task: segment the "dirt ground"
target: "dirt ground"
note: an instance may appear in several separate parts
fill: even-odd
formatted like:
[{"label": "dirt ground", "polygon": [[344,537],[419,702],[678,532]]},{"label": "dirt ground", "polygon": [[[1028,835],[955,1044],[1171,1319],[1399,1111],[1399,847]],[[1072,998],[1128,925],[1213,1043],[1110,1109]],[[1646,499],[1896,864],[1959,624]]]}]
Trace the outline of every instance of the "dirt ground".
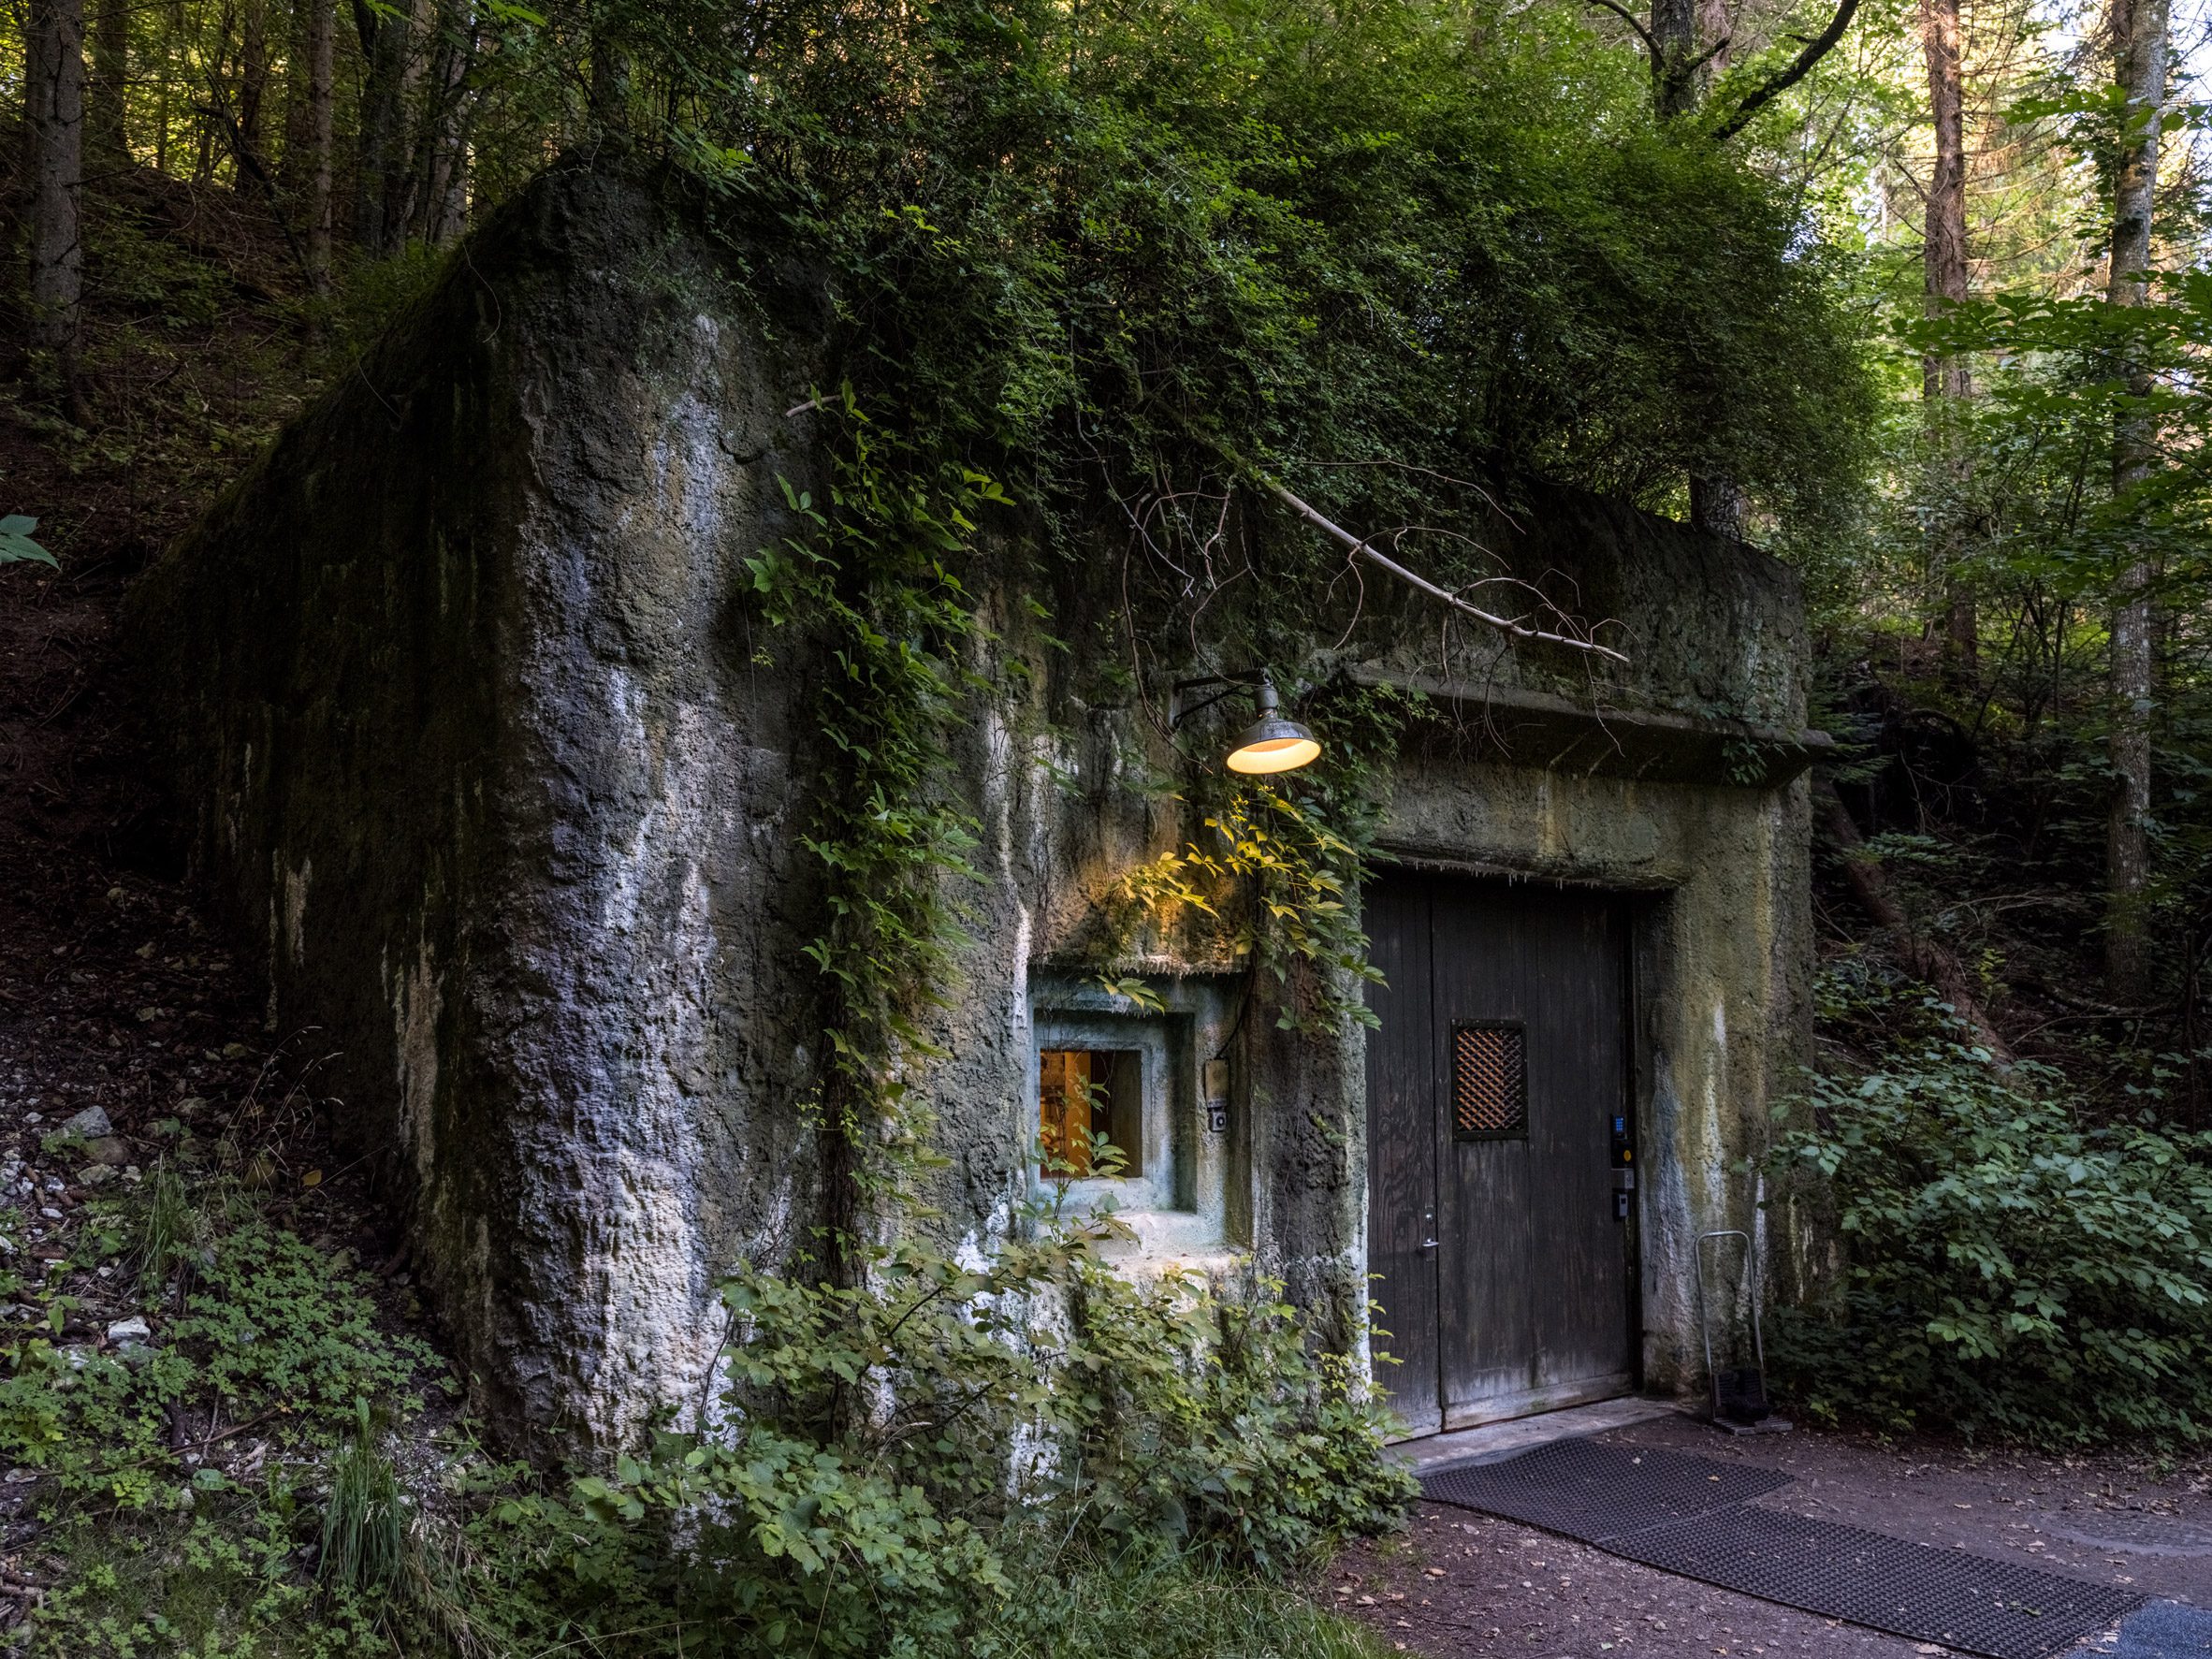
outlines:
[{"label": "dirt ground", "polygon": [[[2069,1575],[2129,1587],[2146,1595],[2212,1607],[2212,1460],[2173,1467],[2119,1456],[2069,1458],[1812,1431],[1737,1439],[1678,1417],[1657,1419],[1600,1436],[1614,1443],[1661,1446],[1787,1470],[1797,1479],[1759,1503],[1937,1545],[2034,1563]],[[1943,1653],[1944,1649],[1877,1633],[1675,1577],[1528,1527],[1449,1506],[1420,1505],[1408,1533],[1347,1553],[1324,1587],[1325,1598],[1381,1631],[1398,1649],[1442,1658],[1509,1654],[1530,1659],[1590,1659],[1594,1655],[1812,1654],[1849,1659]]]}]

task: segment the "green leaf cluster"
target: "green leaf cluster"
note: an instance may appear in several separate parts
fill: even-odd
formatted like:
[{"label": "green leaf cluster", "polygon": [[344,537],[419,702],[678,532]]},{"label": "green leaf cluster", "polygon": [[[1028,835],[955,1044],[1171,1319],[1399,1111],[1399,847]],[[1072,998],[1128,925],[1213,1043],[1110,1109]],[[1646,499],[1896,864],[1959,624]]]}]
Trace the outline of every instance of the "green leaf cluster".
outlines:
[{"label": "green leaf cluster", "polygon": [[[16,1329],[0,1356],[0,1463],[35,1477],[23,1483],[45,1545],[42,1573],[65,1568],[25,1631],[31,1654],[124,1658],[154,1653],[319,1655],[388,1651],[377,1631],[390,1610],[377,1604],[398,1564],[402,1500],[369,1403],[376,1402],[380,1423],[421,1410],[423,1388],[451,1381],[429,1345],[385,1329],[360,1273],[226,1197],[220,1182],[189,1193],[165,1171],[126,1201],[104,1200],[51,1282],[14,1288],[48,1318],[37,1335]],[[105,1351],[71,1326],[77,1304],[57,1287],[66,1272],[129,1265],[138,1257],[153,1267],[139,1288],[153,1337]],[[214,1446],[260,1448],[229,1475],[204,1458]],[[319,1556],[336,1564],[337,1578],[317,1590]],[[328,1460],[330,1486],[316,1492]]]},{"label": "green leaf cluster", "polygon": [[2087,1128],[2059,1073],[2028,1062],[1999,1074],[1982,1053],[1945,1036],[1913,1040],[1864,1076],[1832,1072],[1812,1078],[1805,1120],[1781,1136],[1769,1172],[1787,1189],[1816,1191],[1834,1208],[1847,1265],[1829,1305],[1780,1313],[1777,1355],[1788,1385],[1817,1412],[2059,1444],[2090,1443],[2142,1433],[2195,1442],[2212,1429],[2212,1136],[2126,1121]]},{"label": "green leaf cluster", "polygon": [[1024,1627],[1027,1589],[1084,1558],[1200,1558],[1239,1574],[1285,1575],[1346,1535],[1397,1525],[1413,1484],[1378,1456],[1385,1419],[1347,1361],[1310,1353],[1295,1314],[1264,1279],[1216,1287],[1180,1273],[1139,1283],[1099,1256],[1112,1223],[1049,1224],[975,1268],[910,1243],[876,1253],[862,1287],[840,1288],[815,1274],[739,1269],[721,1291],[733,1323],[709,1430],[660,1435],[652,1451],[575,1483],[571,1508],[545,1497],[508,1508],[506,1525],[548,1527],[571,1540],[562,1568],[605,1589],[604,1628],[655,1608],[691,1632],[686,1652],[947,1653],[995,1650]]},{"label": "green leaf cluster", "polygon": [[0,516],[0,565],[15,562],[37,562],[58,569],[57,562],[49,551],[31,538],[38,520],[23,515]]},{"label": "green leaf cluster", "polygon": [[781,236],[828,277],[837,313],[834,368],[874,415],[1003,480],[1039,512],[1072,517],[1204,472],[1203,433],[1354,522],[1433,521],[1434,475],[1518,467],[1657,503],[1678,497],[1685,474],[1725,473],[1781,512],[1850,487],[1870,394],[1824,247],[1797,203],[1720,149],[1662,131],[1632,68],[1561,14],[1377,0],[1352,7],[1264,0],[1090,7],[948,0],[938,5],[793,5],[736,34],[694,2],[640,7],[628,29],[666,115],[650,130],[757,238]]}]

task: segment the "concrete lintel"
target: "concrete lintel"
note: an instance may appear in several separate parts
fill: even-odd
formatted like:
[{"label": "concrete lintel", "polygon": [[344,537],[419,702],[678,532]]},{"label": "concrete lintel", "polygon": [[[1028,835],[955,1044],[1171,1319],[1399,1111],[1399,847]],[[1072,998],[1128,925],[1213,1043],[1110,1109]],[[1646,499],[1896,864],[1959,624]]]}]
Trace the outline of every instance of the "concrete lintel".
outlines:
[{"label": "concrete lintel", "polygon": [[1605,707],[1594,693],[1588,704],[1546,691],[1362,667],[1348,672],[1358,685],[1394,685],[1473,714],[1484,740],[1508,764],[1563,772],[1770,789],[1784,785],[1837,747],[1827,733],[1811,729],[1791,732],[1717,716],[1695,717],[1673,712]]}]

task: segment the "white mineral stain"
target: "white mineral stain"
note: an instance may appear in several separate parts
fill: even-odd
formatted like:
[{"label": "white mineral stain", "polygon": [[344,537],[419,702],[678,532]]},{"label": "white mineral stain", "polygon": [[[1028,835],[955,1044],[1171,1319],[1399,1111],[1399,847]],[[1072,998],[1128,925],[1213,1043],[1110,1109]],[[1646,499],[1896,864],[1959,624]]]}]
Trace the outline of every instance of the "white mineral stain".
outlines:
[{"label": "white mineral stain", "polygon": [[442,985],[435,972],[428,939],[419,942],[415,961],[404,969],[393,990],[396,1045],[396,1070],[400,1100],[399,1121],[401,1142],[411,1152],[422,1191],[428,1194],[435,1191],[436,1133],[434,1108],[439,1070],[438,1030],[443,1002]]},{"label": "white mineral stain", "polygon": [[312,878],[312,859],[308,859],[295,871],[287,870],[284,884],[284,940],[288,953],[296,967],[304,961],[306,939],[304,918]]}]

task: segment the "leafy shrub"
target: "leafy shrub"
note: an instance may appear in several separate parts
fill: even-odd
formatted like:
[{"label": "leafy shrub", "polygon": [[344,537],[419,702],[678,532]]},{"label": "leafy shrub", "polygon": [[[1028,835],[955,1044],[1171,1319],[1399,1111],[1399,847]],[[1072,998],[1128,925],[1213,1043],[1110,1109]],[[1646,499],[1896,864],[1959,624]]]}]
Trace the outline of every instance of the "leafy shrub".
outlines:
[{"label": "leafy shrub", "polygon": [[1390,1646],[1359,1627],[1320,1609],[1293,1591],[1260,1583],[1155,1544],[1137,1544],[1113,1553],[1084,1549],[1039,1550],[1009,1563],[1015,1592],[983,1618],[968,1649],[976,1659],[1375,1659]]},{"label": "leafy shrub", "polygon": [[604,1619],[644,1619],[655,1608],[681,1623],[689,1653],[807,1652],[822,1654],[966,1652],[995,1629],[1006,1652],[1041,1652],[1009,1620],[1045,1555],[1071,1546],[1104,1556],[1193,1558],[1232,1577],[1283,1573],[1349,1533],[1382,1530],[1397,1521],[1413,1483],[1379,1456],[1383,1418],[1346,1362],[1310,1354],[1293,1313],[1263,1279],[1221,1291],[1179,1273],[1142,1283],[1116,1273],[1094,1250],[1099,1231],[1052,1227],[976,1270],[912,1244],[879,1253],[865,1287],[842,1288],[742,1268],[722,1288],[733,1332],[715,1430],[660,1435],[652,1453],[576,1483],[574,1508],[543,1498],[502,1506],[504,1525],[540,1532],[564,1571],[598,1590]]},{"label": "leafy shrub", "polygon": [[1778,1316],[1776,1356],[1787,1387],[1817,1412],[1862,1414],[1890,1427],[1947,1426],[2049,1443],[2083,1443],[2144,1433],[2198,1441],[2212,1425],[2212,1138],[2131,1122],[2084,1128],[2057,1071],[2025,1062],[2000,1075],[1981,1052],[1943,1037],[1921,1040],[1867,1076],[1822,1075],[1812,1080],[1812,1123],[1783,1134],[1774,1157],[1777,1174],[1828,1189],[1849,1261],[1832,1305]]}]

